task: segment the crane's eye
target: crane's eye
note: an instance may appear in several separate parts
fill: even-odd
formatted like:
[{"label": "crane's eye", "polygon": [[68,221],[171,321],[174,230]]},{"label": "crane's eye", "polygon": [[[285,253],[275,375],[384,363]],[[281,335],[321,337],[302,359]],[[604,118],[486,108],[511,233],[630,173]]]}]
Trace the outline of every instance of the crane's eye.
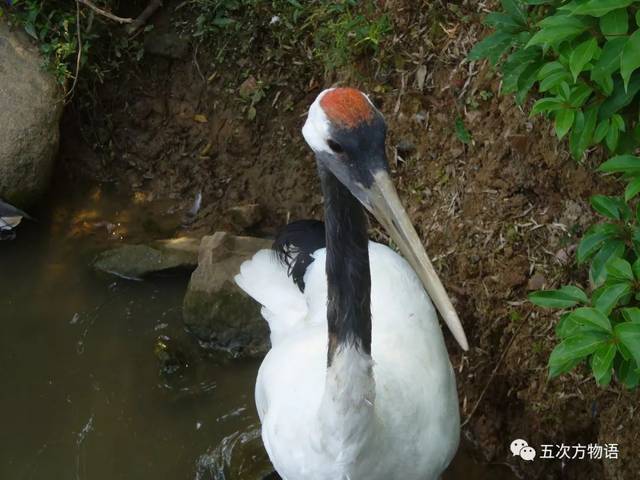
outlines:
[{"label": "crane's eye", "polygon": [[344,150],[341,145],[332,139],[327,139],[327,143],[330,149],[335,153],[342,153]]}]

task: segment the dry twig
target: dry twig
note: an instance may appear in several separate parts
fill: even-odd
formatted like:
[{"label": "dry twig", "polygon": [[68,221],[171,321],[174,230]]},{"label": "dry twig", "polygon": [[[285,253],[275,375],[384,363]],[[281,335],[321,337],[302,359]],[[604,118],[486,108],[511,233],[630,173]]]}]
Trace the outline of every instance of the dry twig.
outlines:
[{"label": "dry twig", "polygon": [[102,16],[118,23],[125,24],[130,24],[135,21],[131,18],[125,18],[117,16],[109,12],[98,7],[89,0],[77,0],[81,3],[85,5],[90,8],[98,14]]},{"label": "dry twig", "polygon": [[72,85],[70,89],[66,94],[67,101],[71,99],[75,90],[79,76],[80,66],[83,46],[82,45],[81,29],[80,20],[80,7],[79,2],[82,0],[76,0],[76,27],[77,33],[78,49],[76,61],[75,75],[73,81]]}]

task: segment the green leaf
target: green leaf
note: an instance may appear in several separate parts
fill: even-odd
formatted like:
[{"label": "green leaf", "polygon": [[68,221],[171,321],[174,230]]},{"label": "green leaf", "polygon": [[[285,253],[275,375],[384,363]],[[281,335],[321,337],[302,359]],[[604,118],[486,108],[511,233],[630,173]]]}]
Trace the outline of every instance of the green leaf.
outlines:
[{"label": "green leaf", "polygon": [[609,150],[613,153],[616,149],[618,144],[619,138],[619,132],[618,127],[612,124],[609,129],[605,138],[605,142]]},{"label": "green leaf", "polygon": [[631,293],[632,288],[630,283],[619,283],[609,286],[605,286],[598,296],[594,301],[594,306],[605,315],[611,314],[611,312],[623,298]]},{"label": "green leaf", "polygon": [[590,279],[594,286],[599,286],[605,281],[606,275],[606,265],[611,258],[619,258],[625,253],[625,243],[621,240],[607,240],[597,254],[593,258],[589,271]]},{"label": "green leaf", "polygon": [[634,198],[640,191],[640,176],[632,179],[626,186],[625,191],[624,197],[627,202]]},{"label": "green leaf", "polygon": [[567,71],[564,65],[557,61],[553,61],[555,62],[550,62],[545,64],[540,70],[538,74],[538,80],[542,81],[545,78],[553,73],[561,72],[565,72]]},{"label": "green leaf", "polygon": [[603,46],[601,54],[598,60],[594,65],[592,72],[592,78],[599,76],[610,75],[620,67],[620,57],[629,37],[619,37],[610,39]]},{"label": "green leaf", "polygon": [[630,308],[625,308],[621,310],[623,317],[627,322],[631,322],[640,323],[640,308],[636,307],[628,307]]},{"label": "green leaf", "polygon": [[609,318],[600,310],[596,308],[585,307],[581,307],[570,313],[569,318],[573,321],[589,330],[594,330],[610,332],[612,331],[611,324]]},{"label": "green leaf", "polygon": [[614,238],[619,232],[617,226],[612,224],[599,224],[592,227],[585,233],[578,246],[577,253],[577,259],[578,263],[582,263],[592,256],[602,245],[605,240]]},{"label": "green leaf", "polygon": [[518,79],[517,84],[517,89],[516,102],[520,105],[524,102],[529,91],[533,86],[536,82],[537,74],[540,68],[540,63],[531,63],[521,74]]},{"label": "green leaf", "polygon": [[580,110],[577,113],[569,143],[572,155],[577,161],[581,158],[584,152],[592,143],[593,135],[598,117],[598,106],[590,108],[583,114]]},{"label": "green leaf", "polygon": [[522,3],[518,0],[501,0],[502,6],[506,13],[521,25],[526,25],[527,21],[527,17],[525,11],[522,7]]},{"label": "green leaf", "polygon": [[550,98],[543,98],[535,102],[531,110],[530,116],[532,116],[536,114],[555,111],[563,107],[563,102],[561,99],[554,97]]},{"label": "green leaf", "polygon": [[566,313],[561,316],[560,320],[556,326],[555,331],[557,338],[564,339],[576,333],[583,327],[570,318],[570,313]]},{"label": "green leaf", "polygon": [[573,124],[575,117],[575,112],[576,111],[572,110],[565,109],[557,111],[555,118],[555,131],[558,139],[562,139],[568,132]]},{"label": "green leaf", "polygon": [[584,358],[576,358],[565,362],[561,362],[557,361],[553,364],[549,363],[549,378],[554,378],[562,374],[568,373],[576,367]]},{"label": "green leaf", "polygon": [[640,323],[630,322],[625,322],[617,325],[614,329],[614,333],[616,337],[630,352],[637,364],[640,364]]},{"label": "green leaf", "polygon": [[601,17],[614,10],[626,7],[632,4],[634,0],[590,0],[589,2],[583,3],[572,9],[572,13],[575,15],[588,15],[596,17]]},{"label": "green leaf", "polygon": [[568,23],[564,25],[544,27],[531,38],[527,44],[527,46],[540,45],[558,45],[563,42],[571,40],[582,33],[587,29],[587,25],[579,25]]},{"label": "green leaf", "polygon": [[571,77],[570,73],[565,70],[561,70],[552,73],[546,77],[540,82],[539,87],[539,92],[545,92],[550,90],[558,86],[563,82],[570,81]]},{"label": "green leaf", "polygon": [[497,30],[503,30],[511,33],[521,31],[524,26],[511,16],[504,13],[496,12],[492,12],[485,17],[484,22],[485,24],[490,26]]},{"label": "green leaf", "polygon": [[518,88],[518,82],[523,73],[531,63],[540,63],[542,56],[542,48],[538,47],[531,47],[518,49],[513,53],[507,57],[502,67],[503,79],[502,92],[507,93],[515,92]]},{"label": "green leaf", "polygon": [[599,49],[598,48],[597,40],[594,38],[585,41],[573,49],[569,59],[569,64],[571,72],[573,76],[574,82],[577,80],[578,75],[582,72],[584,68],[591,60]]},{"label": "green leaf", "polygon": [[640,157],[632,155],[619,155],[613,157],[600,165],[598,169],[600,172],[613,173],[640,174]]},{"label": "green leaf", "polygon": [[566,339],[555,347],[551,354],[549,359],[550,377],[557,376],[552,373],[573,361],[582,359],[591,354],[610,339],[610,335],[606,332],[586,331],[571,336]]},{"label": "green leaf", "polygon": [[573,87],[570,94],[569,98],[569,102],[572,107],[578,108],[582,106],[591,95],[593,93],[593,89],[585,84],[580,84]]},{"label": "green leaf", "polygon": [[615,344],[611,343],[606,343],[606,344],[599,346],[595,351],[592,358],[592,370],[595,378],[598,385],[604,385],[608,384],[611,378],[613,363],[617,350]]},{"label": "green leaf", "polygon": [[619,131],[623,132],[627,129],[626,128],[624,120],[621,115],[617,114],[614,114],[611,118],[611,123],[616,126],[616,127]]},{"label": "green leaf", "polygon": [[612,258],[606,265],[607,276],[608,280],[619,281],[634,281],[634,276],[632,270],[631,264],[625,260],[621,258]]},{"label": "green leaf", "polygon": [[602,195],[595,195],[590,198],[590,202],[593,209],[602,215],[608,218],[619,220],[621,219],[620,207],[618,199],[619,198]]},{"label": "green leaf", "polygon": [[490,35],[474,46],[474,47],[469,54],[469,60],[479,60],[487,57],[494,66],[503,54],[511,47],[515,40],[514,36],[507,32],[498,31]]},{"label": "green leaf", "polygon": [[616,375],[621,382],[629,389],[635,389],[640,382],[640,373],[637,372],[635,363],[631,360],[623,360],[620,364],[616,369]]},{"label": "green leaf", "polygon": [[601,32],[606,36],[625,35],[628,30],[628,13],[626,8],[621,8],[610,12],[600,18],[599,24]]},{"label": "green leaf", "polygon": [[615,113],[631,103],[640,89],[640,70],[633,73],[627,90],[624,86],[620,76],[616,75],[613,81],[613,89],[609,96],[601,105],[598,119],[609,118]]},{"label": "green leaf", "polygon": [[38,36],[35,27],[32,23],[27,23],[24,25],[24,29],[26,33],[37,41],[38,39],[39,41]]},{"label": "green leaf", "polygon": [[580,303],[586,304],[589,302],[588,298],[583,290],[575,286],[568,285],[556,290],[538,291],[530,293],[528,296],[529,300],[536,305],[547,308],[566,308],[574,306]]},{"label": "green leaf", "polygon": [[610,124],[610,120],[609,119],[605,119],[600,122],[596,128],[595,132],[594,133],[594,142],[599,143],[605,138],[608,132]]},{"label": "green leaf", "polygon": [[622,52],[621,61],[620,72],[624,82],[625,91],[628,91],[628,87],[631,75],[640,65],[640,29],[630,36]]},{"label": "green leaf", "polygon": [[455,122],[455,128],[456,134],[458,138],[462,143],[466,144],[470,144],[472,140],[471,134],[469,132],[466,128],[462,119],[458,117]]}]

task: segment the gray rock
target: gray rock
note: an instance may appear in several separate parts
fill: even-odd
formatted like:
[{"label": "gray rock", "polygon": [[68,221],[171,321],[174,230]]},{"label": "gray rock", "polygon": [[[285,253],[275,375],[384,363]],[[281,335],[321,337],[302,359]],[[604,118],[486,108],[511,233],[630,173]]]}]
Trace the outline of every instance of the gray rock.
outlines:
[{"label": "gray rock", "polygon": [[21,207],[25,207],[34,202],[46,189],[48,185],[59,143],[59,123],[63,107],[62,92],[52,75],[42,68],[43,60],[37,49],[22,32],[11,32],[4,19],[0,19],[0,196],[8,201]]},{"label": "gray rock", "polygon": [[401,139],[399,143],[396,146],[397,151],[399,155],[403,156],[407,156],[412,154],[416,149],[415,144],[409,140],[407,139]]},{"label": "gray rock", "polygon": [[164,33],[152,32],[145,37],[144,44],[145,51],[151,54],[177,60],[184,57],[187,53],[189,48],[189,42],[175,33]]},{"label": "gray rock", "polygon": [[126,278],[139,279],[150,274],[168,270],[179,269],[193,270],[197,267],[199,239],[185,237],[173,239],[156,241],[148,245],[125,245],[101,253],[94,262],[94,267],[101,271]]},{"label": "gray rock", "polygon": [[281,480],[279,476],[274,471],[261,439],[261,431],[259,427],[243,432],[235,432],[224,438],[218,446],[202,455],[197,459],[195,480],[223,480],[227,479],[242,480]]},{"label": "gray rock", "polygon": [[227,351],[236,356],[260,356],[266,353],[270,347],[268,326],[260,314],[260,306],[237,287],[232,279],[238,273],[242,262],[248,259],[259,250],[270,247],[271,241],[257,238],[233,236],[225,232],[218,232],[212,236],[203,237],[200,247],[198,268],[193,272],[183,304],[183,319],[188,329],[201,340],[213,348]]},{"label": "gray rock", "polygon": [[239,206],[231,207],[228,211],[231,223],[237,228],[241,230],[251,228],[260,222],[263,218],[262,210],[259,204],[248,204]]}]

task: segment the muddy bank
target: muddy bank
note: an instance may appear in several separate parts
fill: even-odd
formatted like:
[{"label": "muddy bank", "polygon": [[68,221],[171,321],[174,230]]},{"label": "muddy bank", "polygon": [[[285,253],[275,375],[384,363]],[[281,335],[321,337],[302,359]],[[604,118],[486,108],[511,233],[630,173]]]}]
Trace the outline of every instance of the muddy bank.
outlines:
[{"label": "muddy bank", "polygon": [[[394,33],[376,57],[365,57],[330,76],[307,56],[308,42],[290,47],[265,20],[254,28],[234,33],[231,42],[239,46],[220,58],[220,50],[228,38],[201,40],[190,38],[187,52],[175,58],[150,53],[101,89],[91,110],[77,104],[65,113],[61,170],[67,178],[98,180],[130,195],[131,201],[155,211],[154,221],[177,219],[167,227],[157,226],[165,237],[168,233],[209,234],[222,229],[235,233],[271,234],[288,220],[322,216],[322,201],[312,158],[300,134],[305,112],[314,97],[326,86],[349,83],[369,92],[386,117],[389,127],[388,155],[399,192],[463,319],[472,348],[465,356],[448,337],[453,364],[457,372],[464,434],[477,448],[477,454],[488,462],[509,464],[522,478],[633,478],[638,466],[632,452],[640,431],[640,425],[629,420],[635,396],[615,384],[605,389],[598,388],[584,369],[548,382],[545,363],[552,348],[556,317],[532,307],[524,300],[529,289],[553,287],[569,281],[586,285],[586,276],[574,263],[573,250],[581,233],[594,219],[587,201],[590,194],[613,192],[617,187],[571,159],[564,144],[556,142],[549,123],[537,117],[532,119],[509,98],[499,96],[500,81],[485,64],[468,64],[465,54],[483,33],[476,8],[464,2],[458,7],[389,1],[381,11],[390,17]],[[620,461],[538,461],[528,464],[511,456],[508,447],[513,438],[526,438],[530,444],[620,443]],[[243,204],[259,204],[263,213],[259,222],[246,229],[229,220],[228,209]],[[155,32],[181,32],[172,13],[173,2],[154,18]],[[180,220],[201,191],[203,206],[194,222],[186,225]],[[471,139],[461,137],[455,122],[463,124]],[[372,236],[384,236],[373,222]]]}]

